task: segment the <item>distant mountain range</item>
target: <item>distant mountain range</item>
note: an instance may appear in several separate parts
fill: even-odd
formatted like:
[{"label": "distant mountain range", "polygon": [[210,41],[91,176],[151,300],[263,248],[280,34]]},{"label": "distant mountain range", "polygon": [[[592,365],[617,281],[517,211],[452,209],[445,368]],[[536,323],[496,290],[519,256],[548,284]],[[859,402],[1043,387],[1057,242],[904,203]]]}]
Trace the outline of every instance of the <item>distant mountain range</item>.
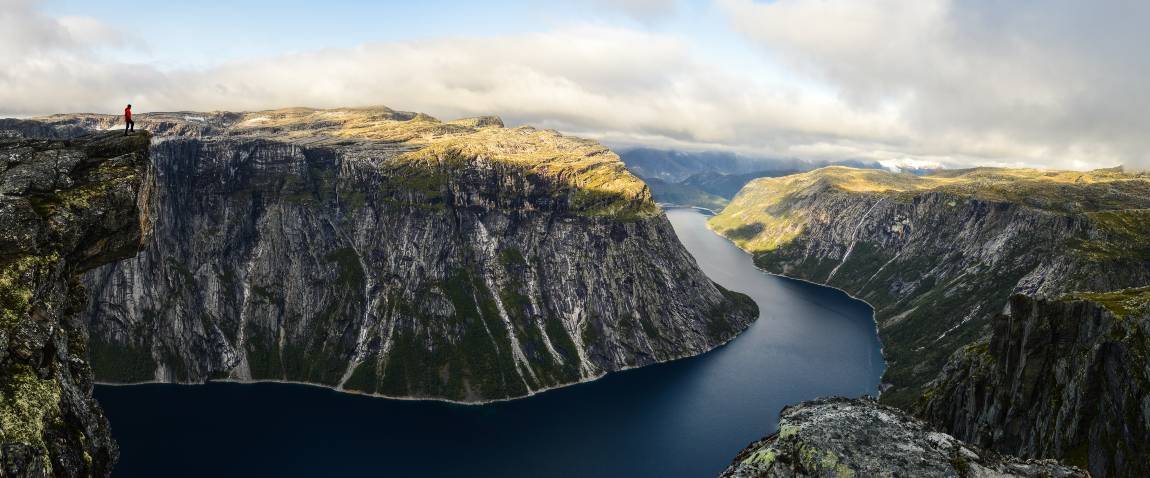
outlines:
[{"label": "distant mountain range", "polygon": [[[844,166],[868,169],[880,169],[884,167],[877,162],[856,160],[831,161],[754,157],[725,152],[690,152],[644,148],[619,151],[619,156],[630,171],[644,180],[650,187],[653,199],[659,203],[703,207],[716,210],[722,209],[750,181],[763,177],[779,177],[808,171],[828,166]],[[926,171],[907,171],[920,174]]]}]

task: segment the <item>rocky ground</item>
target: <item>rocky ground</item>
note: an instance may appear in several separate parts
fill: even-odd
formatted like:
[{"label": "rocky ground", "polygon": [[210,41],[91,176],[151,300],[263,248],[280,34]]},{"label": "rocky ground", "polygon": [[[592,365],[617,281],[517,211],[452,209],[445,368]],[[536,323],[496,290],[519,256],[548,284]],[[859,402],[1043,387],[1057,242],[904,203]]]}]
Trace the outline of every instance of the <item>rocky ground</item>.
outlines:
[{"label": "rocky ground", "polygon": [[738,454],[731,466],[720,475],[726,478],[778,477],[822,477],[835,478],[858,477],[1026,477],[1042,478],[1087,477],[1087,472],[1049,460],[1025,460],[1004,456],[963,442],[949,435],[931,430],[927,424],[895,408],[882,405],[869,399],[824,398],[786,407],[781,413],[778,432],[750,445]]}]

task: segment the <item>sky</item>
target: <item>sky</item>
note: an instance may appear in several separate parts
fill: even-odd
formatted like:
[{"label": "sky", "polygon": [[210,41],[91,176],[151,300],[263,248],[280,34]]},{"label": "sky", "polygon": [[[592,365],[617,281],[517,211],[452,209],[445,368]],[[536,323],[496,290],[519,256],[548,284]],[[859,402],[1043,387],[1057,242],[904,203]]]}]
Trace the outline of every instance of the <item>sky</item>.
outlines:
[{"label": "sky", "polygon": [[190,110],[257,110],[292,106],[329,107],[382,105],[444,118],[494,114],[510,125],[529,124],[596,139],[617,149],[638,146],[697,151],[728,151],[757,156],[826,160],[857,159],[914,167],[1025,166],[1081,170],[1119,165],[1144,171],[1150,164],[1150,59],[1150,2],[1139,0],[721,0],[423,1],[419,2],[259,0],[176,2],[93,2],[89,0],[0,0],[0,117],[69,112],[118,112],[129,102],[136,112]]}]

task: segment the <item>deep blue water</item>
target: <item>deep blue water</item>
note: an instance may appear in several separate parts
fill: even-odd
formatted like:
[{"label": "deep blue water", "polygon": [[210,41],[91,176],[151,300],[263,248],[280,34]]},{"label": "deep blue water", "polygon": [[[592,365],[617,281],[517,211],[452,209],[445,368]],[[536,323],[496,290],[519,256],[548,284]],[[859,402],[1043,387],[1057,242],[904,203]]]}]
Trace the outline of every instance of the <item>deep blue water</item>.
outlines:
[{"label": "deep blue water", "polygon": [[711,278],[731,289],[749,294],[761,307],[761,317],[750,329],[726,346],[699,357],[609,375],[597,381],[550,391],[531,398],[482,406],[394,400],[342,394],[322,388],[285,384],[243,384],[98,386],[95,393],[110,418],[122,454],[115,476],[317,476],[698,477],[715,476],[742,447],[777,428],[777,413],[786,404],[820,396],[875,394],[884,367],[869,307],[836,290],[764,274],[753,268],[750,257],[707,229],[703,215],[687,208],[667,211],[681,240]]}]

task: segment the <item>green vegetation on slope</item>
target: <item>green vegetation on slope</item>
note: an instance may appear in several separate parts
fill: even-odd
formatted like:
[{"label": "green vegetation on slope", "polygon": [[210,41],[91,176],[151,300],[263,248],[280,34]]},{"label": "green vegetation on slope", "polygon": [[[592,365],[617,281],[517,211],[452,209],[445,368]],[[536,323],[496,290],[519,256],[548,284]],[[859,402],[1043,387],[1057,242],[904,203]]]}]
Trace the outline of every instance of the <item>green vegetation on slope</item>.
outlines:
[{"label": "green vegetation on slope", "polygon": [[33,286],[46,278],[50,272],[59,263],[59,257],[56,253],[44,256],[25,256],[10,261],[0,266],[0,328],[7,329],[13,327],[26,316],[31,304],[34,294]]},{"label": "green vegetation on slope", "polygon": [[1138,288],[1131,288],[1115,291],[1097,293],[1089,292],[1078,292],[1069,294],[1063,297],[1063,300],[1083,300],[1095,302],[1103,305],[1116,317],[1120,319],[1131,316],[1133,314],[1143,312],[1150,308],[1150,286]]},{"label": "green vegetation on slope", "polygon": [[30,366],[15,364],[2,375],[8,379],[0,384],[0,443],[28,443],[37,446],[44,446],[44,432],[46,420],[58,415],[61,390],[60,385],[54,377],[40,378]]},{"label": "green vegetation on slope", "polygon": [[1075,238],[1068,240],[1069,247],[1095,260],[1150,259],[1150,209],[1127,209],[1085,213],[1087,217],[1100,233],[1096,237]]}]

